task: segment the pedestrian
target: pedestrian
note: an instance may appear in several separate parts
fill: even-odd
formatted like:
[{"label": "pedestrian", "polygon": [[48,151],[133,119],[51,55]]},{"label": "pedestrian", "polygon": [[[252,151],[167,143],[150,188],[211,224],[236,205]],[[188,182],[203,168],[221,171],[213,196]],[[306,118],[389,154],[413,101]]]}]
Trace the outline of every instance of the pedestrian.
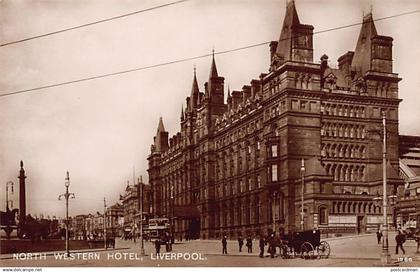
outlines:
[{"label": "pedestrian", "polygon": [[275,233],[272,233],[270,237],[268,242],[269,244],[269,248],[268,248],[270,255],[271,258],[274,258],[276,251],[275,237]]},{"label": "pedestrian", "polygon": [[156,255],[160,253],[161,243],[162,242],[158,239],[156,239],[155,242]]},{"label": "pedestrian", "polygon": [[240,234],[238,238],[239,252],[242,252],[242,248],[244,243],[243,239],[241,235]]},{"label": "pedestrian", "polygon": [[402,251],[405,256],[405,248],[404,250],[403,245],[406,239],[405,240],[405,236],[399,229],[398,232],[395,238],[396,242],[396,254],[398,254],[398,251],[400,247]]},{"label": "pedestrian", "polygon": [[248,253],[252,253],[252,239],[250,235],[249,234],[246,240],[246,245],[248,249]]},{"label": "pedestrian", "polygon": [[260,258],[264,258],[264,250],[266,242],[263,236],[264,235],[260,235],[259,244],[260,252],[259,256]]},{"label": "pedestrian", "polygon": [[417,243],[417,247],[416,254],[420,254],[420,250],[419,252],[420,246],[420,228],[416,231],[415,238],[415,239]]},{"label": "pedestrian", "polygon": [[227,235],[223,236],[222,241],[222,254],[228,254],[227,251],[227,236],[225,236]]},{"label": "pedestrian", "polygon": [[380,244],[381,243],[382,233],[379,228],[376,233],[377,239],[377,243]]}]

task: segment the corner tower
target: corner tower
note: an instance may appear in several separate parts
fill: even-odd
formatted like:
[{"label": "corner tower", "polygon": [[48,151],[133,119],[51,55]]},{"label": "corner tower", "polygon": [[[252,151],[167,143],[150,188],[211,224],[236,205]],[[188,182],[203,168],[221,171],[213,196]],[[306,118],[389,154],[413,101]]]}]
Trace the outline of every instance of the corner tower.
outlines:
[{"label": "corner tower", "polygon": [[305,25],[300,23],[296,9],[294,0],[287,2],[286,12],[279,40],[270,43],[271,59],[271,65],[270,70],[275,70],[284,63],[288,61],[313,62],[313,31],[314,27],[311,25]]}]

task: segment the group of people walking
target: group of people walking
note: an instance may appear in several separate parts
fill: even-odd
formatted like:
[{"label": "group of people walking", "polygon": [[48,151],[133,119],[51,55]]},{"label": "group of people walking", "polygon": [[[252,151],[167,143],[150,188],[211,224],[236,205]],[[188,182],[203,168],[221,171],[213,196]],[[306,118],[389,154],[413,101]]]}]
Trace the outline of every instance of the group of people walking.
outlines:
[{"label": "group of people walking", "polygon": [[[252,253],[252,251],[253,243],[252,238],[249,234],[246,239],[246,243],[247,251],[248,253]],[[222,254],[228,254],[227,249],[227,237],[225,234],[222,239]],[[244,243],[244,238],[240,235],[239,234],[238,240],[239,252],[242,252],[242,250]]]},{"label": "group of people walking", "polygon": [[[260,251],[259,256],[261,258],[265,257],[264,256],[265,247],[268,245],[268,249],[267,251],[273,259],[276,252],[276,238],[274,233],[267,238],[266,239],[263,235],[259,236],[259,247]],[[252,236],[248,235],[245,241],[246,242],[245,246],[247,247],[247,252],[252,254],[253,250],[253,241]],[[225,234],[222,239],[222,254],[228,254],[227,245],[227,237]],[[237,240],[238,242],[238,246],[239,252],[242,252],[242,250],[244,243],[244,238],[240,235],[239,235]]]}]

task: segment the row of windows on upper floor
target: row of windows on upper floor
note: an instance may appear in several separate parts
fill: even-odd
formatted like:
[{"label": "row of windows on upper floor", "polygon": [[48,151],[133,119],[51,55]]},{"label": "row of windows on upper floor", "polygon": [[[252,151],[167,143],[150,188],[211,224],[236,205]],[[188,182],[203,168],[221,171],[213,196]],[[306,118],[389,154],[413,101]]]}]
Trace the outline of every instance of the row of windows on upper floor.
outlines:
[{"label": "row of windows on upper floor", "polygon": [[352,138],[361,139],[365,139],[366,133],[366,129],[364,125],[358,125],[342,123],[334,123],[324,122],[321,126],[321,136],[334,137]]},{"label": "row of windows on upper floor", "polygon": [[362,145],[352,144],[330,143],[323,143],[321,146],[321,155],[322,157],[333,158],[366,158],[366,146]]},{"label": "row of windows on upper floor", "polygon": [[[302,73],[296,73],[294,79],[294,84],[296,89],[311,90],[313,89],[313,76],[312,74]],[[270,81],[270,83],[265,88],[264,95],[264,99],[266,99],[282,90],[281,81],[282,80],[278,77]]]},{"label": "row of windows on upper floor", "polygon": [[226,182],[221,182],[215,185],[215,194],[216,198],[221,198],[235,195],[256,190],[262,187],[262,184],[260,175],[250,177],[246,178],[242,178],[238,180],[234,179],[229,182],[225,181]]},{"label": "row of windows on upper floor", "polygon": [[364,182],[365,180],[365,173],[366,167],[365,165],[353,164],[347,164],[343,163],[335,164],[331,164],[327,163],[325,167],[326,171],[328,175],[333,176],[334,180],[334,181],[343,182]]},{"label": "row of windows on upper floor", "polygon": [[[217,149],[221,148],[235,142],[240,139],[249,135],[262,128],[263,118],[256,120],[249,123],[224,136],[224,137],[219,139],[215,141],[216,146],[216,150]],[[244,144],[249,145],[249,141]]]},{"label": "row of windows on upper floor", "polygon": [[[312,112],[316,113],[319,109],[317,101],[313,101],[301,99],[300,100],[296,99],[292,99],[291,101],[290,99],[290,110],[295,111],[308,112]],[[287,104],[286,100],[282,100],[279,104],[274,105],[264,111],[264,121],[266,121],[272,118],[276,117],[285,112],[288,110]]]},{"label": "row of windows on upper floor", "polygon": [[325,103],[321,103],[321,113],[326,114],[324,115],[340,116],[347,117],[366,118],[366,111],[364,106],[357,106],[341,104]]}]

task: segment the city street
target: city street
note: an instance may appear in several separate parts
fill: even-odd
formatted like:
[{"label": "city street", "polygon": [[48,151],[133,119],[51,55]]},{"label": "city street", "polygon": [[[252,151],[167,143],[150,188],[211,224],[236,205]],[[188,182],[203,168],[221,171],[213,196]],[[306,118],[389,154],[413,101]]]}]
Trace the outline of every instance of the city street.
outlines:
[{"label": "city street", "polygon": [[[258,241],[254,241],[252,254],[246,253],[246,246],[243,247],[243,252],[238,252],[237,241],[228,241],[228,255],[221,255],[221,242],[213,240],[197,241],[183,241],[174,245],[172,254],[165,255],[165,247],[161,248],[161,258],[156,257],[153,245],[148,242],[144,243],[147,256],[140,257],[140,242],[117,240],[116,249],[107,251],[101,250],[95,251],[90,254],[84,250],[85,254],[80,254],[73,260],[58,259],[53,253],[48,253],[46,259],[36,260],[14,260],[11,255],[2,256],[1,262],[4,267],[27,266],[41,266],[45,267],[52,266],[246,266],[303,266],[307,267],[338,266],[344,267],[361,266],[367,267],[380,265],[379,258],[382,246],[376,244],[376,237],[374,233],[365,235],[323,239],[331,245],[331,256],[327,259],[304,260],[300,258],[288,259],[283,259],[279,257],[272,259],[266,254],[266,258],[259,258]],[[399,262],[399,266],[420,267],[420,254],[415,254],[416,248],[416,242],[409,240],[405,244],[406,255],[395,255],[395,234],[391,232],[389,242],[393,260],[397,262],[398,257],[406,257],[405,261]]]}]

